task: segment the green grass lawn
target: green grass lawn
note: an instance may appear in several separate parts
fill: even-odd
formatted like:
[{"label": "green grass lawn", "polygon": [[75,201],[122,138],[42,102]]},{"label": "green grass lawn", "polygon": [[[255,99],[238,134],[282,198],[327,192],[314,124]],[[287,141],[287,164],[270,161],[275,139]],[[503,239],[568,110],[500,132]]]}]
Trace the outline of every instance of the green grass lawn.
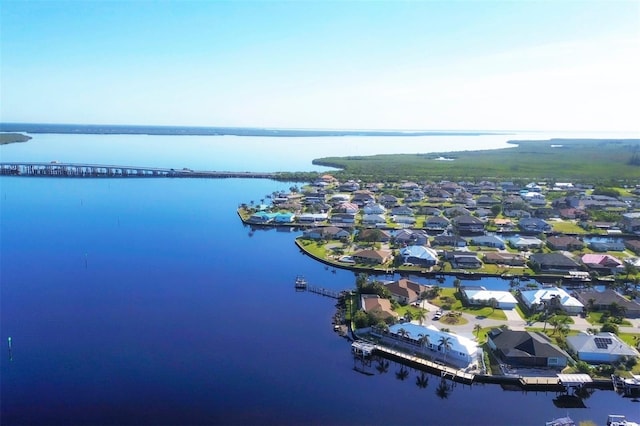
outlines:
[{"label": "green grass lawn", "polygon": [[[442,288],[440,294],[437,298],[430,300],[429,302],[437,306],[451,305],[451,310],[458,311],[473,315],[498,320],[507,320],[506,316],[501,309],[494,309],[491,307],[464,307],[455,288]],[[453,300],[451,304],[447,302]]]},{"label": "green grass lawn", "polygon": [[550,223],[552,226],[554,232],[566,234],[586,234],[587,232],[586,230],[575,223],[570,221],[551,221]]}]

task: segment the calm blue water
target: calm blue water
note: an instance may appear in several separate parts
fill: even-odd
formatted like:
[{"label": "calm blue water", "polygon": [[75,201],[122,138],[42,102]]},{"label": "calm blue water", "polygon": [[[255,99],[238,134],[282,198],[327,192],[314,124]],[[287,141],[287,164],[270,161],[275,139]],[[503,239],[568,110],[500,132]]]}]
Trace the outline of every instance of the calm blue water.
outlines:
[{"label": "calm blue water", "polygon": [[[416,387],[414,370],[404,382],[395,377],[400,367],[392,362],[388,372],[367,376],[354,371],[348,342],[332,333],[333,300],[292,290],[295,275],[303,274],[314,284],[336,289],[352,288],[355,276],[339,269],[335,274],[299,253],[293,242],[295,233],[251,230],[240,223],[234,211],[237,205],[291,185],[265,180],[110,180],[26,178],[1,177],[0,182],[0,252],[1,424],[371,424],[536,425],[567,413],[576,420],[590,419],[601,425],[611,411],[638,418],[639,405],[612,392],[598,391],[586,401],[587,409],[559,409],[551,402],[556,394],[509,392],[493,385],[456,386],[445,400],[436,395],[439,379],[432,376],[426,390]],[[13,361],[9,361],[6,343],[9,336],[13,339]]]}]

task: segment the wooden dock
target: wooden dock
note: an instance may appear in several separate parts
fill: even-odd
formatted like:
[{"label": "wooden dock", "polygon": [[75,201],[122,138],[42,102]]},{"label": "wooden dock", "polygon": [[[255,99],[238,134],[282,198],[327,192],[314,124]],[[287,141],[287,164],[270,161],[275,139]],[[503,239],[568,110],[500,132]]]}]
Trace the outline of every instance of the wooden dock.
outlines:
[{"label": "wooden dock", "polygon": [[439,374],[443,378],[450,379],[459,382],[467,384],[473,383],[475,376],[474,374],[465,372],[465,371],[427,360],[423,358],[415,356],[383,346],[377,344],[373,345],[373,352],[388,358],[394,359],[410,365],[415,368]]}]

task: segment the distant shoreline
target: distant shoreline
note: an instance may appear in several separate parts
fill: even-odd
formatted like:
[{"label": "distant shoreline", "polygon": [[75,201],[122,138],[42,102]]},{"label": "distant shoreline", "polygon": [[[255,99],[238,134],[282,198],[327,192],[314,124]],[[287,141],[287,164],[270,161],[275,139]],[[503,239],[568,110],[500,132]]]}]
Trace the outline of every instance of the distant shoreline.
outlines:
[{"label": "distant shoreline", "polygon": [[19,143],[26,142],[32,139],[30,136],[19,133],[0,133],[0,145],[5,145],[13,143]]},{"label": "distant shoreline", "polygon": [[365,136],[369,137],[382,136],[408,137],[417,136],[474,136],[497,135],[509,135],[513,132],[471,131],[421,131],[385,130],[297,129],[286,129],[251,127],[209,127],[187,126],[151,126],[129,125],[87,125],[65,124],[15,123],[0,123],[0,132],[24,132],[33,134],[37,133],[60,134],[96,134],[119,135],[155,135],[178,136],[247,136],[270,137],[319,137],[352,136]]}]

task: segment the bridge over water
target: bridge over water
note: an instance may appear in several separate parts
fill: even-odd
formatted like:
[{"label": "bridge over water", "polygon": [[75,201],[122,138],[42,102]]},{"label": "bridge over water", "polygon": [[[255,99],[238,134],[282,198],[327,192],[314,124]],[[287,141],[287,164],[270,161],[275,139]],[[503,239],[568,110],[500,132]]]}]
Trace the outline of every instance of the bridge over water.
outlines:
[{"label": "bridge over water", "polygon": [[160,177],[183,178],[251,178],[274,179],[278,178],[278,173],[262,172],[206,171],[197,171],[186,168],[180,169],[96,164],[47,162],[1,162],[0,167],[0,175],[11,176],[69,177],[77,177],[94,178],[98,177],[121,178],[141,178]]}]

